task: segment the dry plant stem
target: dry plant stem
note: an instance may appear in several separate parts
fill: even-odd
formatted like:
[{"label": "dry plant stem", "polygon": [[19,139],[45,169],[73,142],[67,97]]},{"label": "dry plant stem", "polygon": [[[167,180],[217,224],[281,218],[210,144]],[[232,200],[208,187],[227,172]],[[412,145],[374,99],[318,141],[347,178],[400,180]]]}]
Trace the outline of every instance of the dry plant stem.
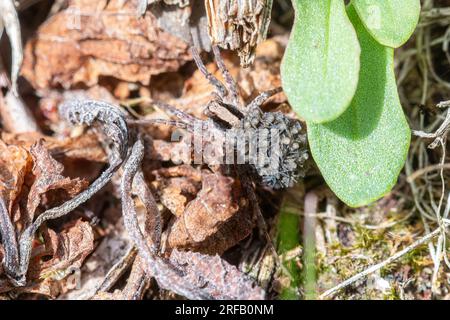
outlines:
[{"label": "dry plant stem", "polygon": [[[442,218],[446,218],[445,215],[449,213],[444,211],[444,216],[441,216],[441,211],[445,195],[445,185],[444,172],[446,148],[447,134],[450,129],[450,109],[448,109],[447,114],[442,124],[435,132],[431,134],[420,131],[414,131],[414,134],[423,138],[432,138],[436,139],[427,148],[433,149],[440,145],[442,146],[442,154],[441,161],[439,165],[440,169],[440,176],[442,188],[438,206],[434,206],[435,217],[440,227],[441,233],[439,236],[435,249],[435,254],[433,259],[434,263],[434,267],[432,279],[432,291],[437,293],[438,277],[441,261],[443,258],[446,264],[448,260],[446,256],[446,229],[443,225]],[[440,108],[448,107],[450,104],[449,100],[438,104],[439,109]]]},{"label": "dry plant stem", "polygon": [[[432,284],[432,290],[435,294],[438,290],[438,277],[441,261],[446,255],[446,239],[447,235],[445,226],[443,225],[442,218],[447,218],[448,212],[444,212],[444,216],[441,216],[441,210],[443,203],[445,195],[445,180],[443,170],[443,166],[445,161],[446,153],[446,137],[439,137],[438,140],[442,147],[442,152],[440,176],[442,189],[441,190],[441,195],[438,206],[435,211],[437,220],[441,229],[441,233],[439,236],[436,246],[436,253],[435,266],[433,271]],[[443,260],[447,263],[447,258]],[[450,115],[450,112],[447,114]]]},{"label": "dry plant stem", "polygon": [[15,280],[15,285],[22,286],[26,284],[26,275],[31,255],[32,243],[35,233],[44,221],[58,218],[67,214],[89,199],[110,181],[114,173],[122,163],[128,147],[128,129],[125,120],[124,114],[117,108],[106,103],[86,100],[88,101],[74,101],[68,102],[62,105],[59,110],[62,117],[73,124],[80,124],[91,125],[95,122],[101,122],[104,133],[113,141],[113,147],[110,165],[88,188],[72,199],[57,207],[47,210],[38,216],[36,220],[24,230],[19,239],[19,245],[20,267],[8,275]]},{"label": "dry plant stem", "polygon": [[190,299],[210,299],[211,295],[203,293],[201,290],[196,290],[190,284],[183,280],[183,274],[167,261],[162,258],[155,255],[149,247],[139,226],[133,199],[131,195],[132,184],[134,177],[140,168],[144,153],[144,147],[141,140],[138,139],[132,149],[130,155],[125,164],[121,184],[122,209],[125,227],[135,245],[146,264],[150,275],[154,277],[162,288],[171,290]]},{"label": "dry plant stem", "polygon": [[16,237],[15,230],[10,218],[6,204],[3,198],[0,195],[0,234],[5,253],[3,264],[7,275],[12,274],[18,269],[19,265],[19,255]]},{"label": "dry plant stem", "polygon": [[141,300],[144,293],[147,288],[149,283],[149,279],[146,274],[146,268],[144,267],[145,263],[139,256],[134,261],[131,272],[126,285],[122,291],[123,299],[128,300]]},{"label": "dry plant stem", "polygon": [[407,181],[410,182],[411,182],[420,177],[430,172],[431,172],[444,169],[445,170],[446,170],[450,169],[450,163],[446,163],[448,164],[437,164],[428,166],[424,168],[422,168],[414,172],[414,173],[407,177]]},{"label": "dry plant stem", "polygon": [[136,194],[139,198],[143,204],[146,210],[146,229],[148,234],[151,231],[150,235],[152,242],[151,250],[156,254],[159,251],[162,232],[162,222],[161,215],[156,202],[150,190],[145,181],[144,175],[141,168],[139,169],[134,178],[133,184]]},{"label": "dry plant stem", "polygon": [[94,294],[91,297],[101,292],[106,292],[110,290],[117,282],[120,278],[129,268],[134,262],[137,255],[137,250],[135,246],[131,246],[127,253],[109,270],[102,282],[98,287]]},{"label": "dry plant stem", "polygon": [[40,130],[33,116],[21,98],[15,94],[10,90],[4,98],[0,95],[0,115],[4,129],[12,133],[35,132],[39,132]]},{"label": "dry plant stem", "polygon": [[17,96],[17,80],[19,73],[20,67],[22,63],[23,58],[22,41],[21,37],[20,24],[16,9],[13,0],[2,0],[0,3],[0,18],[2,21],[7,34],[10,40],[12,51],[12,63],[11,74],[12,92]]},{"label": "dry plant stem", "polygon": [[316,278],[315,261],[317,241],[316,236],[316,232],[317,220],[315,216],[310,214],[317,213],[319,198],[316,191],[312,190],[305,195],[304,206],[305,215],[303,225],[303,231],[304,261],[305,268],[304,272],[305,284],[305,299],[314,299],[316,294]]},{"label": "dry plant stem", "polygon": [[[326,291],[319,296],[319,299],[324,299],[332,296],[342,289],[350,285],[372,273],[379,270],[410,252],[419,246],[426,243],[430,241],[437,236],[442,232],[441,228],[437,228],[432,232],[424,236],[407,247],[393,255],[387,259],[383,261],[368,268],[362,272],[344,281],[338,285]],[[445,225],[446,227],[450,224],[445,220]]]},{"label": "dry plant stem", "polygon": [[[446,137],[447,134],[450,129],[450,107],[447,111],[447,114],[441,126],[433,133],[426,133],[422,131],[413,131],[413,134],[419,137],[424,138],[428,138],[435,139],[429,146],[430,149],[435,149],[442,139],[443,140],[445,141]],[[446,101],[439,104],[438,107],[442,108],[450,106],[450,102]]]}]

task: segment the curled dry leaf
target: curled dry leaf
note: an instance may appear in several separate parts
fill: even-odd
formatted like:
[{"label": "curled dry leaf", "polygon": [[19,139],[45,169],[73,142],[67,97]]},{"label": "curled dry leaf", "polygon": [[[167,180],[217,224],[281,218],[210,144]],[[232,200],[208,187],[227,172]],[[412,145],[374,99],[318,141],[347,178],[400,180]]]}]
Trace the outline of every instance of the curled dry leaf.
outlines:
[{"label": "curled dry leaf", "polygon": [[[20,24],[17,12],[13,0],[4,0],[0,2],[0,39],[4,28],[9,38],[11,46],[12,65],[11,68],[11,90],[9,90],[5,97],[0,93],[0,114],[3,127],[10,132],[18,132],[39,131],[38,125],[27,107],[18,95],[17,82],[18,77],[23,58],[23,51]],[[2,68],[0,60],[0,71]]]},{"label": "curled dry leaf", "polygon": [[80,220],[76,220],[63,226],[63,230],[57,233],[49,229],[46,238],[46,247],[48,246],[51,251],[49,253],[50,259],[42,263],[39,267],[39,279],[50,278],[56,280],[60,280],[72,272],[79,270],[87,256],[94,250],[94,236],[92,228],[88,222],[84,222]]},{"label": "curled dry leaf", "polygon": [[159,190],[160,202],[177,217],[180,217],[184,212],[187,202],[193,199],[201,187],[201,183],[202,175],[201,171],[194,168],[188,165],[182,165],[174,167],[164,168],[154,171],[157,180],[153,184],[155,189]]},{"label": "curled dry leaf", "polygon": [[48,202],[55,203],[60,203],[68,197],[72,198],[88,186],[88,181],[79,179],[80,178],[71,179],[62,175],[64,168],[62,164],[56,161],[45,147],[41,139],[31,147],[30,152],[33,158],[34,164],[32,171],[36,178],[30,189],[27,205],[27,209],[30,221],[32,219],[37,208],[43,201],[42,196],[51,190],[58,190],[58,192],[53,194],[56,199],[47,199]]},{"label": "curled dry leaf", "polygon": [[243,194],[239,182],[230,177],[224,176],[218,173],[205,173],[202,174],[202,188],[197,194],[195,198],[187,204],[182,214],[178,216],[170,227],[168,233],[168,241],[169,247],[191,249],[207,253],[221,253],[237,243],[249,235],[254,225],[248,213],[248,204]]},{"label": "curled dry leaf", "polygon": [[[41,140],[32,145],[29,152],[24,147],[17,145],[8,145],[0,139],[0,190],[2,198],[6,203],[13,222],[20,218],[19,204],[27,201],[28,216],[24,220],[31,221],[35,211],[42,201],[42,195],[46,194],[46,200],[51,202],[62,201],[63,192],[54,193],[50,198],[48,191],[53,190],[64,191],[69,196],[73,196],[86,187],[88,183],[83,180],[66,178],[61,175],[65,168],[53,158]],[[31,282],[22,288],[15,289],[16,293],[36,293],[54,298],[60,291],[60,285],[56,282],[62,278],[63,271],[70,267],[79,268],[84,259],[93,249],[93,233],[89,224],[79,221],[74,225],[70,225],[58,234],[50,230],[48,231],[50,235],[45,244],[33,247],[33,256],[29,276],[34,280],[41,278],[47,278],[42,281]],[[14,288],[8,282],[0,288],[1,291],[7,291]],[[45,255],[52,255],[52,259],[42,263],[40,258]],[[34,180],[29,191],[25,184],[30,184]],[[39,134],[29,135],[37,138]],[[42,274],[39,270],[44,270],[44,277]],[[9,237],[16,237],[13,233]]]},{"label": "curled dry leaf", "polygon": [[38,140],[45,139],[41,141],[47,150],[55,157],[63,156],[65,158],[69,158],[72,160],[84,160],[105,163],[107,159],[105,152],[98,140],[97,135],[92,132],[87,132],[76,137],[71,137],[63,139],[57,139],[49,136],[45,136],[39,133],[28,133],[14,134],[3,132],[1,134],[1,140],[10,145],[14,145],[29,150]]},{"label": "curled dry leaf", "polygon": [[0,195],[5,200],[8,212],[12,212],[12,208],[16,200],[22,189],[25,177],[31,168],[32,160],[30,155],[27,150],[22,147],[14,145],[8,145],[0,139]]},{"label": "curled dry leaf", "polygon": [[228,299],[251,300],[260,300],[265,298],[264,290],[254,284],[256,283],[235,267],[219,257],[218,255],[212,256],[194,252],[189,252],[173,250],[170,257],[171,262],[185,273],[185,278],[188,278],[191,283],[197,287],[202,288],[202,291],[207,292],[213,299]]},{"label": "curled dry leaf", "polygon": [[186,62],[190,60],[187,44],[175,37],[159,29],[156,25],[156,18],[148,11],[142,19],[136,15],[136,9],[137,1],[103,0],[99,1],[81,0],[71,0],[68,8],[51,17],[40,27],[35,38],[27,43],[22,73],[30,81],[34,87],[41,89],[62,85],[67,88],[77,83],[83,83],[89,86],[96,85],[100,76],[110,76],[129,82],[140,82],[145,85],[149,84],[150,76],[164,72],[175,71]]},{"label": "curled dry leaf", "polygon": [[269,24],[272,5],[273,0],[245,0],[241,1],[237,0],[224,1],[220,0],[210,0],[205,2],[208,21],[208,31],[213,44],[217,44],[226,49],[237,50],[241,60],[241,65],[245,67],[253,63],[255,53],[256,45],[266,39]]}]

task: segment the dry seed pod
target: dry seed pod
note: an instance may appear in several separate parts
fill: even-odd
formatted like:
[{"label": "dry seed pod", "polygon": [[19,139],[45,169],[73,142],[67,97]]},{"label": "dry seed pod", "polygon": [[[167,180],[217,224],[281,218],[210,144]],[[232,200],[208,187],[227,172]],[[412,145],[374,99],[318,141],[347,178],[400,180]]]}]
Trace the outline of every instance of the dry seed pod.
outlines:
[{"label": "dry seed pod", "polygon": [[256,45],[266,39],[270,18],[273,0],[231,0],[227,1],[219,0],[205,0],[205,4],[208,21],[208,31],[212,43],[226,49],[237,50],[241,61],[241,65],[245,67],[251,64],[254,59]]}]

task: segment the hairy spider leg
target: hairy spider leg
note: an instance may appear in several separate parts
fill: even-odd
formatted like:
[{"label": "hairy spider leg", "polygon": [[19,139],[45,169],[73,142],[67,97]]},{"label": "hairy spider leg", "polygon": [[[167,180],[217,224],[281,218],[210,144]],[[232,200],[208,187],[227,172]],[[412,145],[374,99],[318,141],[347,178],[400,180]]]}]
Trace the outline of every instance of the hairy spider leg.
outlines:
[{"label": "hairy spider leg", "polygon": [[155,124],[159,124],[176,127],[179,128],[188,130],[189,132],[193,131],[193,126],[182,121],[177,120],[159,119],[141,119],[137,120],[128,120],[127,122],[131,125],[140,125]]},{"label": "hairy spider leg", "polygon": [[160,109],[170,116],[174,116],[180,120],[156,119],[149,119],[127,120],[127,123],[134,125],[159,124],[177,127],[183,129],[193,132],[194,128],[194,123],[197,121],[202,121],[195,117],[172,106],[166,103],[155,101],[151,104],[159,109]]},{"label": "hairy spider leg", "polygon": [[223,99],[227,94],[228,92],[226,88],[213,74],[208,71],[200,56],[198,51],[196,47],[191,47],[191,53],[198,68],[209,82],[214,86],[218,93],[219,97]]},{"label": "hairy spider leg", "polygon": [[225,86],[231,96],[231,104],[241,111],[243,108],[239,99],[238,90],[237,84],[231,75],[225,64],[220,52],[219,46],[214,45],[212,48],[215,58],[217,65],[219,69],[223,75],[225,80]]},{"label": "hairy spider leg", "polygon": [[166,113],[168,114],[176,117],[182,121],[188,123],[193,123],[193,122],[198,120],[197,118],[170,105],[166,103],[156,101],[151,103],[158,108],[162,110]]},{"label": "hairy spider leg", "polygon": [[266,100],[275,95],[283,91],[281,87],[278,87],[261,93],[248,105],[248,109],[252,109],[256,107],[261,107],[261,106]]}]

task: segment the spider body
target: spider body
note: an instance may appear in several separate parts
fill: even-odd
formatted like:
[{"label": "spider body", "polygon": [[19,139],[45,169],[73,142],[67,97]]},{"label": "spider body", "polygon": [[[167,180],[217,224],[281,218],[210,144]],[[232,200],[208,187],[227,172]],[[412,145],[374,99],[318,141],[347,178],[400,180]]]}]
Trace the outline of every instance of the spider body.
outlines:
[{"label": "spider body", "polygon": [[[291,187],[299,178],[304,176],[304,165],[308,158],[307,141],[300,122],[287,116],[280,112],[262,112],[261,105],[270,97],[282,91],[278,88],[261,93],[251,102],[245,106],[240,101],[236,84],[224,64],[217,47],[212,48],[219,68],[224,76],[225,84],[221,83],[215,76],[208,72],[196,49],[192,47],[192,54],[199,69],[215,88],[215,98],[209,102],[205,109],[205,113],[209,119],[203,121],[163,103],[156,103],[156,105],[171,115],[177,117],[180,121],[168,121],[167,124],[188,129],[189,132],[194,132],[195,121],[202,121],[207,128],[213,122],[215,130],[232,131],[237,134],[225,135],[233,137],[244,134],[250,135],[245,144],[244,148],[235,148],[235,152],[242,158],[249,160],[247,164],[254,179],[266,186],[276,189]],[[254,154],[259,156],[263,154],[266,159],[270,159],[270,163],[253,159]],[[266,140],[254,136],[259,132],[267,133]],[[276,168],[273,167],[273,162],[277,164]],[[156,122],[164,123],[160,119]]]}]

